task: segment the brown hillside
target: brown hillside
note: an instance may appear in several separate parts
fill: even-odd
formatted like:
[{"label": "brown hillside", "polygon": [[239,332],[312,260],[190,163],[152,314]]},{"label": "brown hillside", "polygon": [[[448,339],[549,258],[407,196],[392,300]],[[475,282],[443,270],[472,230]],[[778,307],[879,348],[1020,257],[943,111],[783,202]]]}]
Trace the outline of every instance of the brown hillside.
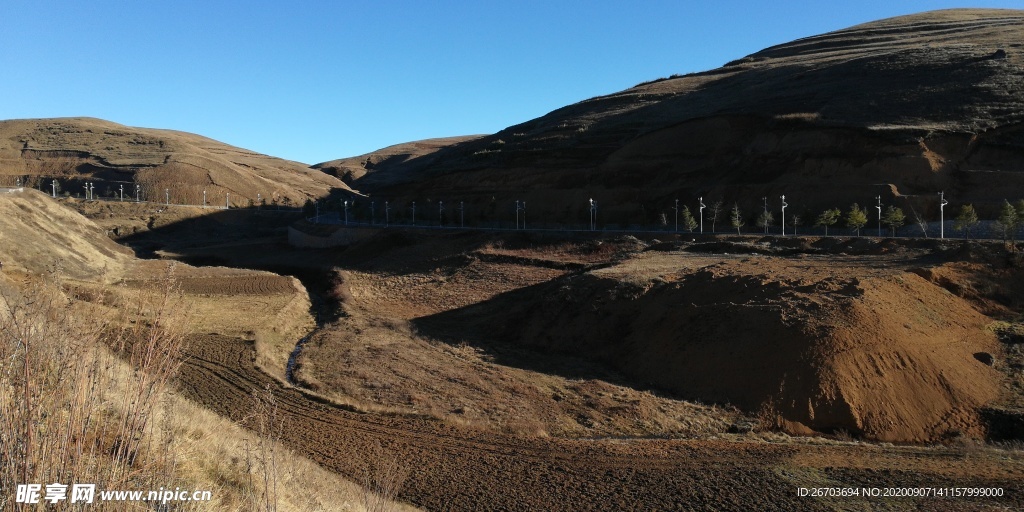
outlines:
[{"label": "brown hillside", "polygon": [[202,204],[202,190],[207,190],[209,204],[223,205],[229,192],[233,206],[246,206],[259,197],[269,204],[275,201],[282,204],[301,205],[307,198],[327,195],[332,189],[348,187],[335,178],[309,168],[303,164],[263,155],[192,134],[175,131],[129,127],[102,120],[86,118],[63,118],[0,121],[0,181],[13,185],[18,177],[31,186],[38,184],[39,177],[57,177],[65,191],[81,195],[84,181],[96,180],[96,197],[115,195],[125,183],[125,194],[134,197],[134,184],[141,184],[143,196],[163,202],[165,189],[170,189],[171,201]]},{"label": "brown hillside", "polygon": [[439,150],[483,137],[479,135],[429,139],[394,145],[363,155],[329,161],[317,164],[312,167],[337,177],[350,184],[358,180],[362,183],[369,183],[377,179],[382,182],[406,179],[404,173],[420,168],[431,163]]},{"label": "brown hillside", "polygon": [[486,137],[443,149],[417,172],[406,172],[392,180],[355,180],[355,186],[364,192],[408,198],[466,199],[478,213],[491,201],[528,200],[533,218],[561,222],[587,222],[587,198],[597,198],[607,223],[652,223],[677,197],[692,204],[698,196],[738,200],[745,210],[760,206],[761,197],[786,194],[792,207],[817,209],[872,201],[879,193],[890,204],[898,197],[916,197],[916,210],[937,216],[934,195],[942,189],[953,202],[975,202],[986,212],[1005,197],[1024,196],[1024,146],[1020,145],[1024,112],[1024,10],[959,9],[923,13],[874,22],[769,48],[714,70],[648,82],[622,92],[583,101]]}]

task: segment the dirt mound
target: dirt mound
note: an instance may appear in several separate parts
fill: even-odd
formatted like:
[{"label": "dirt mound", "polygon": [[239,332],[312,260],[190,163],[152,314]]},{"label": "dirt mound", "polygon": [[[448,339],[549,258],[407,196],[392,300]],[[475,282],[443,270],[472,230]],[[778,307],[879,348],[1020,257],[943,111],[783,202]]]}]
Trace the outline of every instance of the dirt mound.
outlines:
[{"label": "dirt mound", "polygon": [[973,356],[979,352],[996,353],[995,337],[983,330],[988,320],[968,303],[906,270],[854,258],[799,256],[794,258],[705,256],[648,252],[637,258],[609,268],[564,278],[545,288],[534,289],[530,297],[516,296],[422,320],[426,333],[432,325],[481,322],[473,318],[487,318],[486,331],[465,327],[462,337],[505,331],[510,341],[554,351],[590,355],[611,364],[639,382],[648,382],[689,399],[733,404],[763,415],[764,419],[796,433],[845,431],[874,439],[893,441],[932,441],[958,435],[982,436],[977,410],[997,396],[999,375]]},{"label": "dirt mound", "polygon": [[98,198],[118,195],[123,184],[126,196],[135,198],[134,184],[140,185],[142,198],[163,202],[168,189],[173,203],[202,204],[205,189],[209,204],[224,205],[229,192],[232,206],[245,206],[257,202],[257,197],[269,204],[302,205],[307,198],[327,195],[334,188],[348,189],[340,180],[299,163],[263,155],[184,132],[130,127],[91,118],[63,118],[55,119],[13,120],[0,122],[0,184],[13,184],[20,178],[22,184],[37,185],[41,177],[57,178],[63,191],[83,196],[85,181],[95,181],[94,193]]},{"label": "dirt mound", "polygon": [[0,188],[0,230],[3,234],[4,243],[0,244],[0,258],[5,272],[14,270],[36,273],[48,272],[59,267],[65,275],[80,279],[108,279],[120,272],[130,259],[131,251],[118,245],[109,239],[102,229],[86,218],[37,191],[29,189],[7,192]]}]

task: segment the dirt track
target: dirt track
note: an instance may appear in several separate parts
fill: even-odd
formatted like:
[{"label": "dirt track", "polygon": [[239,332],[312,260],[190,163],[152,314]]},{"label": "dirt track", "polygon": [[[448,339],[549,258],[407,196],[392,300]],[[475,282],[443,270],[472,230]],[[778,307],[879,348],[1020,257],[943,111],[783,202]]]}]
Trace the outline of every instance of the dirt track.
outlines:
[{"label": "dirt track", "polygon": [[[366,481],[383,459],[393,458],[410,470],[399,497],[431,510],[526,510],[825,509],[837,503],[797,497],[797,485],[977,485],[1005,487],[1007,496],[999,505],[1024,506],[1024,466],[1017,460],[967,459],[961,452],[920,449],[766,444],[717,441],[617,440],[587,441],[518,438],[470,430],[416,417],[354,413],[283,385],[254,368],[254,348],[241,340],[210,335],[193,337],[191,358],[181,376],[181,387],[188,396],[239,422],[251,411],[250,393],[270,385],[286,418],[283,440],[294,449],[325,466],[358,481]],[[941,510],[952,505],[948,500],[901,502]],[[957,506],[997,503],[974,498]]]}]

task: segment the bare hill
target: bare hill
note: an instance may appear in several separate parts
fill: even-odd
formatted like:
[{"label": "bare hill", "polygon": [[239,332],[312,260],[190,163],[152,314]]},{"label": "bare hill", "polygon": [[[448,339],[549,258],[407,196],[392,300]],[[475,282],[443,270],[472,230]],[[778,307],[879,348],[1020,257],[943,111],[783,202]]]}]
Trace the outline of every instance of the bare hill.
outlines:
[{"label": "bare hill", "polygon": [[942,189],[953,202],[973,202],[988,210],[1005,197],[1024,196],[1024,147],[1021,143],[1024,113],[1024,10],[956,9],[893,18],[775,46],[709,71],[655,80],[618,93],[582,101],[486,137],[444,148],[415,172],[408,169],[394,179],[355,179],[355,186],[368,193],[403,198],[466,198],[476,212],[485,212],[489,201],[528,200],[533,217],[559,222],[586,222],[588,197],[598,199],[606,222],[651,224],[677,197],[692,205],[698,196],[738,200],[745,211],[761,206],[761,198],[786,194],[795,209],[865,204],[881,193],[884,202],[920,195],[916,209],[937,216],[934,195]]},{"label": "bare hill", "polygon": [[96,181],[96,196],[109,196],[120,193],[120,186],[125,185],[126,195],[134,197],[134,184],[141,184],[143,196],[161,201],[165,199],[165,189],[170,189],[171,201],[201,204],[204,189],[211,204],[224,204],[229,192],[231,205],[245,206],[259,199],[282,204],[301,205],[307,198],[327,195],[334,188],[348,189],[339,179],[311,169],[304,164],[263,155],[186,132],[129,127],[106,121],[88,118],[62,118],[0,121],[0,180],[12,186],[18,178],[32,186],[41,178],[58,178],[65,191],[81,195],[85,181]]},{"label": "bare hill", "polygon": [[363,184],[368,184],[376,180],[385,183],[389,181],[402,180],[406,172],[419,169],[433,162],[439,150],[483,137],[480,135],[428,139],[393,145],[364,155],[334,160],[317,164],[312,167],[339,178],[349,184],[359,181]]}]

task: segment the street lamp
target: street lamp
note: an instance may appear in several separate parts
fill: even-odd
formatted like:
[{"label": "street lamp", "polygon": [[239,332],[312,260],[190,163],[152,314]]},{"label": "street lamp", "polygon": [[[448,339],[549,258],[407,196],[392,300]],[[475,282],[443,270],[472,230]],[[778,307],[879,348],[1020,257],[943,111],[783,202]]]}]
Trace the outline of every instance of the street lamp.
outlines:
[{"label": "street lamp", "polygon": [[785,200],[785,195],[781,195],[781,216],[782,236],[785,236],[785,210],[788,205]]},{"label": "street lamp", "polygon": [[203,208],[205,209],[207,205],[207,192],[205,188],[203,191]]},{"label": "street lamp", "polygon": [[591,231],[596,230],[596,220],[597,202],[592,199],[589,199],[590,211],[590,221],[591,226],[590,227]]},{"label": "street lamp", "polygon": [[944,191],[939,192],[940,200],[940,239],[944,238],[944,206],[949,203],[944,198]]},{"label": "street lamp", "polygon": [[699,199],[699,203],[700,225],[700,232],[703,233],[703,210],[706,206],[703,202],[701,196]]},{"label": "street lamp", "polygon": [[169,189],[167,188],[165,188],[165,206],[168,205],[169,205]]},{"label": "street lamp", "polygon": [[55,198],[56,198],[56,189],[57,183],[55,179],[53,179],[51,184],[52,188],[52,197]]},{"label": "street lamp", "polygon": [[881,220],[882,208],[880,198],[881,200],[880,195],[876,196],[877,204],[876,209],[877,207],[878,217],[878,237],[881,237]]},{"label": "street lamp", "polygon": [[136,197],[136,202],[140,202],[140,194],[141,186],[138,184],[135,185]]},{"label": "street lamp", "polygon": [[345,225],[348,225],[348,215],[350,203],[350,201],[344,199],[343,203],[344,217],[344,221]]},{"label": "street lamp", "polygon": [[[120,192],[120,196],[119,201],[123,201],[123,185],[122,183],[119,187]],[[205,197],[205,190],[204,192],[204,199]],[[205,199],[204,201],[204,206],[205,204]]]}]

